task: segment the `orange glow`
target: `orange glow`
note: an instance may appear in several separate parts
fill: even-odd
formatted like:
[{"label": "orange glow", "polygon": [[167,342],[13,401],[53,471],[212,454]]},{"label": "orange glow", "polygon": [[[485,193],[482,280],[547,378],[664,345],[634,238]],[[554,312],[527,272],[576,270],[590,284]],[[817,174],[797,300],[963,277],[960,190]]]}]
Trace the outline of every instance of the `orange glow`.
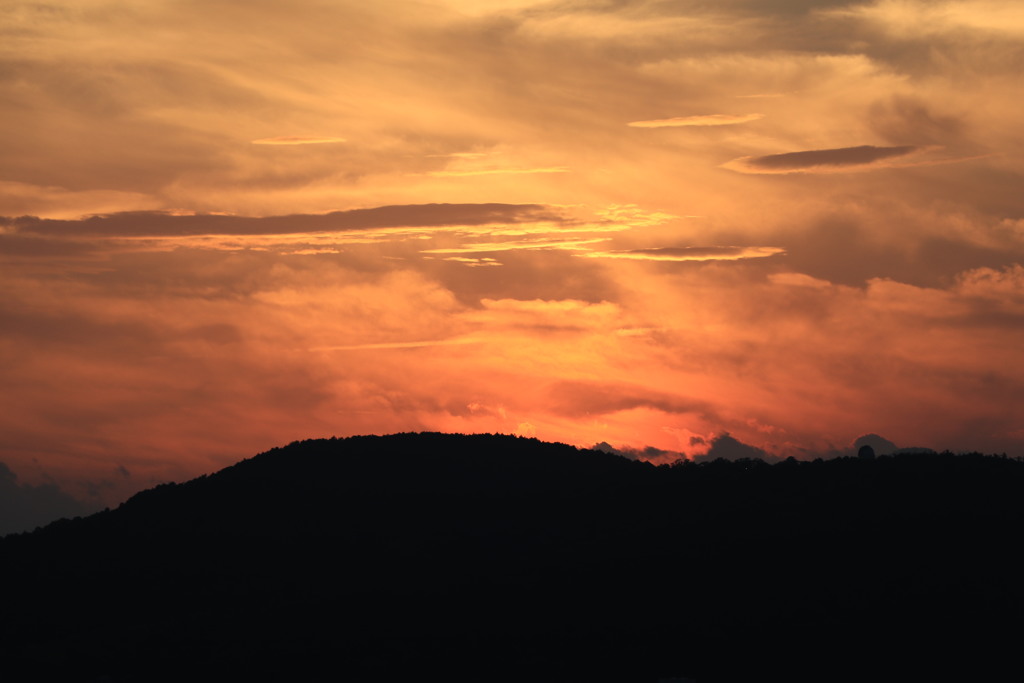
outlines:
[{"label": "orange glow", "polygon": [[1024,214],[1019,55],[1024,16],[1011,0],[688,3],[553,3],[528,0],[257,3],[244,11],[229,4],[140,3],[127,13],[113,0],[9,2],[0,11],[0,58],[10,76],[0,84],[0,287],[1,460],[25,482],[52,482],[94,505],[110,505],[141,488],[206,472],[296,438],[419,430],[522,433],[588,447],[600,442],[659,462],[702,454],[724,432],[772,456],[819,457],[844,452],[860,434],[875,432],[900,445],[1024,454]]}]

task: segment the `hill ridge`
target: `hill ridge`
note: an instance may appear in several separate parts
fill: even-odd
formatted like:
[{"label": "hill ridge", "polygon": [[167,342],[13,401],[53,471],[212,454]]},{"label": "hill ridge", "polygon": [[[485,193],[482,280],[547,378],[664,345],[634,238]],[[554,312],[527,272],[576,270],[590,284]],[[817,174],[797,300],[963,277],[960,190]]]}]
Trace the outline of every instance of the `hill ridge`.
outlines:
[{"label": "hill ridge", "polygon": [[[935,454],[804,462],[721,461],[655,466],[602,452],[507,435],[463,435],[429,432],[296,441],[187,482],[157,486],[111,510],[0,541],[0,576],[25,590],[11,597],[0,635],[0,652],[12,671],[61,677],[106,676],[114,680],[162,680],[153,662],[175,661],[165,680],[203,670],[212,678],[267,670],[312,672],[326,662],[342,662],[344,676],[398,678],[426,670],[459,680],[517,680],[642,681],[685,675],[704,681],[737,681],[784,671],[788,680],[815,680],[826,667],[829,680],[857,680],[895,656],[905,677],[958,670],[975,676],[1022,634],[1013,617],[1024,605],[1024,590],[1009,572],[992,572],[1020,561],[1016,536],[1024,519],[1024,462],[994,456]],[[858,660],[839,672],[829,663],[855,654]]]}]

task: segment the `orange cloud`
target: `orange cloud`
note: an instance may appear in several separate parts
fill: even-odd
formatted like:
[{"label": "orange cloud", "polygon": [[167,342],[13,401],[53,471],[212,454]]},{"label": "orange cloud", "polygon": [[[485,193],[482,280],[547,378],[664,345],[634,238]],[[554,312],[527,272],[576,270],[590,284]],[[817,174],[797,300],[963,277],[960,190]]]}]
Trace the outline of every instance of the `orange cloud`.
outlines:
[{"label": "orange cloud", "polygon": [[[0,20],[0,148],[4,151],[0,217],[0,460],[32,485],[51,478],[77,495],[112,505],[138,488],[207,471],[281,443],[305,437],[423,429],[514,432],[521,426],[542,438],[691,455],[722,435],[774,455],[836,452],[869,431],[905,444],[1024,453],[1021,284],[1024,244],[1019,88],[1020,10],[1009,0],[833,2],[808,11],[808,2],[498,2],[262,2],[246,13],[222,3],[137,2],[125,13],[114,0],[22,2]],[[705,112],[654,120],[652,112]]]}]

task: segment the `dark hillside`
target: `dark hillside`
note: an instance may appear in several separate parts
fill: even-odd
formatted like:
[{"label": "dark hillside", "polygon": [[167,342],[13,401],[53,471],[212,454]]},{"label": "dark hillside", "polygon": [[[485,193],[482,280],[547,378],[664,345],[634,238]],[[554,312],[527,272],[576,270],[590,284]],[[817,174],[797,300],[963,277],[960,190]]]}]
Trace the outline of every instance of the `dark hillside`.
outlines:
[{"label": "dark hillside", "polygon": [[303,680],[400,680],[418,676],[451,680],[648,681],[686,675],[701,681],[802,680],[917,680],[956,673],[979,681],[1017,658],[1024,615],[1024,588],[1017,575],[1024,508],[1024,463],[1004,458],[939,454],[807,462],[720,461],[658,468],[609,454],[508,436],[404,434],[300,442],[256,456],[209,476],[140,493],[117,509],[0,541],[0,567],[8,590],[0,644],[7,680],[211,680],[266,673]]}]

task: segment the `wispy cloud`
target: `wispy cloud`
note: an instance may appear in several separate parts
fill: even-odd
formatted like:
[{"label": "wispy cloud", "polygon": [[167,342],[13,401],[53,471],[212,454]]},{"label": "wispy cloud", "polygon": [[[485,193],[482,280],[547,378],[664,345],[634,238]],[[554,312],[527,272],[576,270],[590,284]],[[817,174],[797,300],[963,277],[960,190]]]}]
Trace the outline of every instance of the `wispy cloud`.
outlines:
[{"label": "wispy cloud", "polygon": [[427,155],[427,158],[442,158],[465,159],[474,159],[488,156],[488,154],[483,152],[454,152],[456,153],[438,154],[433,154]]},{"label": "wispy cloud", "polygon": [[485,257],[477,258],[452,256],[441,259],[442,260],[460,263],[469,267],[489,267],[502,266],[502,263],[493,258]]},{"label": "wispy cloud", "polygon": [[591,252],[577,255],[592,258],[606,258],[640,260],[657,261],[674,261],[678,262],[693,261],[731,261],[756,258],[764,258],[785,253],[785,249],[777,247],[757,246],[743,247],[725,246],[723,247],[676,247],[639,249],[615,251]]},{"label": "wispy cloud", "polygon": [[446,170],[429,172],[427,175],[435,177],[456,177],[477,176],[500,175],[519,175],[538,174],[567,173],[571,170],[566,167],[561,166],[557,167],[547,167],[523,169],[519,168],[492,169],[453,171]]},{"label": "wispy cloud", "polygon": [[519,250],[577,250],[584,249],[588,245],[608,241],[609,238],[588,238],[573,240],[545,239],[535,239],[498,242],[465,244],[459,247],[428,249],[421,252],[427,254],[445,254],[478,253]]},{"label": "wispy cloud", "polygon": [[433,340],[426,340],[402,342],[389,342],[348,345],[324,346],[312,348],[311,351],[323,352],[342,351],[375,350],[402,349],[413,349],[440,346],[453,346],[480,343],[484,340],[468,337],[460,338]]},{"label": "wispy cloud", "polygon": [[251,143],[258,145],[301,145],[320,144],[343,143],[348,141],[345,138],[324,136],[320,137],[310,136],[279,136],[252,140]]},{"label": "wispy cloud", "polygon": [[681,127],[708,127],[740,124],[762,119],[765,115],[758,113],[736,115],[728,114],[719,114],[699,115],[661,119],[634,121],[626,124],[631,127],[646,128]]},{"label": "wispy cloud", "polygon": [[586,331],[604,333],[614,333],[621,327],[623,311],[619,305],[608,301],[592,302],[579,299],[485,299],[479,301],[482,309],[466,316],[478,324],[500,336],[514,328],[518,329],[554,331]]}]

